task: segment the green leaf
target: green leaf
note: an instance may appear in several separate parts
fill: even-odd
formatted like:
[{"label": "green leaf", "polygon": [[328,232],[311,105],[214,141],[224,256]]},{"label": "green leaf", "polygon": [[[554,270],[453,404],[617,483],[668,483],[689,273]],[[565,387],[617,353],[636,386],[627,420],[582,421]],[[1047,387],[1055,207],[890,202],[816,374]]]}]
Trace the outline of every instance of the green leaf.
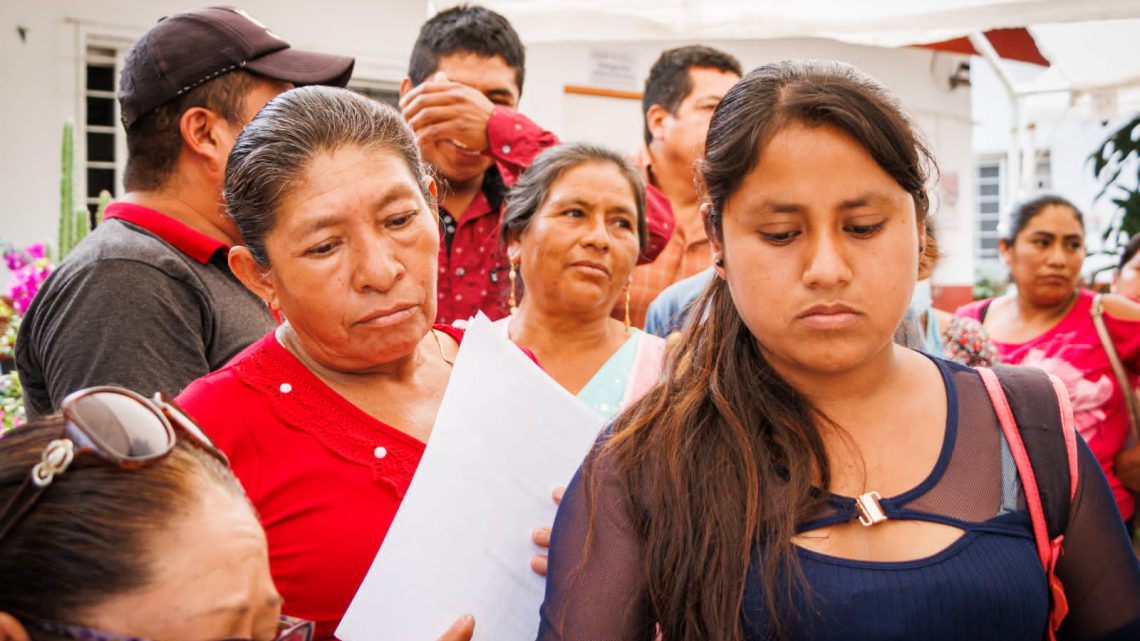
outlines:
[{"label": "green leaf", "polygon": [[[1088,157],[1094,174],[1101,186],[1094,200],[1108,197],[1117,210],[1112,216],[1102,235],[1107,248],[1121,245],[1127,237],[1140,232],[1140,166],[1136,166],[1140,153],[1140,114],[1137,114],[1106,137],[1099,147]],[[1122,175],[1126,178],[1128,184],[1122,184]],[[1125,177],[1125,168],[1131,168]]]}]

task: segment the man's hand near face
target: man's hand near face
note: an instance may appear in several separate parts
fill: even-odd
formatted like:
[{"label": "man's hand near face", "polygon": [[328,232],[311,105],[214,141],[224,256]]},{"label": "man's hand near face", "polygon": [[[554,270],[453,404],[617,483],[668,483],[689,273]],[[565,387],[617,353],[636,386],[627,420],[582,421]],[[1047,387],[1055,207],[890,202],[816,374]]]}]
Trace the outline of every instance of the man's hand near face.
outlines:
[{"label": "man's hand near face", "polygon": [[415,133],[421,148],[439,141],[449,141],[461,150],[474,154],[485,152],[489,146],[487,127],[495,106],[484,94],[469,86],[449,80],[444,72],[437,72],[433,77],[408,91],[400,100],[400,106],[407,121]]}]

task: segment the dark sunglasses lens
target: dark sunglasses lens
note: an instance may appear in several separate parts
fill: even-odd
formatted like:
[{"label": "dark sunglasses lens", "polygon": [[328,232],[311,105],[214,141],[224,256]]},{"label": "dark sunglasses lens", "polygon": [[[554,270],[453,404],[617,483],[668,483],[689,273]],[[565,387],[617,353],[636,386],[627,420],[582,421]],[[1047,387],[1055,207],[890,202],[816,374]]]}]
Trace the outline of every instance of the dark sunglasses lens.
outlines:
[{"label": "dark sunglasses lens", "polygon": [[119,457],[130,459],[143,459],[164,454],[173,446],[171,434],[157,414],[145,404],[130,396],[112,392],[95,392],[77,399],[71,409],[72,414],[81,428],[96,439],[100,445]]}]

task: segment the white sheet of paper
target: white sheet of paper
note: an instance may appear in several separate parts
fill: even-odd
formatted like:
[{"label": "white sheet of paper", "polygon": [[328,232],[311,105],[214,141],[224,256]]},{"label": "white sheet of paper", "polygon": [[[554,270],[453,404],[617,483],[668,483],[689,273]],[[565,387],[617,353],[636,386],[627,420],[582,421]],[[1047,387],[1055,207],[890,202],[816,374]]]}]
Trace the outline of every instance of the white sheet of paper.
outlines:
[{"label": "white sheet of paper", "polygon": [[475,639],[489,641],[529,641],[536,637],[545,580],[530,569],[529,560],[541,550],[530,540],[533,529],[552,524],[556,508],[550,494],[555,487],[567,484],[595,441],[605,419],[553,381],[480,313],[468,326],[425,453],[387,536],[335,635],[345,641],[435,641],[461,614],[470,613],[475,617]]}]

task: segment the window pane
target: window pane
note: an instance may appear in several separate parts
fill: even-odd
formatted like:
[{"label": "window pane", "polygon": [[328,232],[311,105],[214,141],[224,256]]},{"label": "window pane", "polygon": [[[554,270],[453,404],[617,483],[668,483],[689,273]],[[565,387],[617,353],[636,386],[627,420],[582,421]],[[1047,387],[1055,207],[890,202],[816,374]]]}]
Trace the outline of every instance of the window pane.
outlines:
[{"label": "window pane", "polygon": [[88,65],[87,68],[86,88],[90,90],[109,91],[114,91],[114,77],[113,68],[105,66]]},{"label": "window pane", "polygon": [[90,125],[114,126],[114,99],[97,97],[86,97],[87,113],[87,123]]},{"label": "window pane", "polygon": [[999,203],[995,201],[983,201],[979,203],[979,213],[984,214],[999,214],[1000,212]]},{"label": "window pane", "polygon": [[996,165],[983,165],[978,168],[978,176],[981,178],[995,178],[999,177],[999,167]]},{"label": "window pane", "polygon": [[395,89],[391,89],[363,86],[350,86],[349,89],[357,93],[364,95],[380,102],[384,102],[394,107],[399,107],[399,91]]},{"label": "window pane", "polygon": [[114,175],[115,171],[111,169],[93,168],[87,169],[87,198],[97,198],[103,189],[115,194]]},{"label": "window pane", "polygon": [[982,250],[986,250],[995,251],[998,249],[998,240],[995,236],[995,238],[980,238],[980,246]]},{"label": "window pane", "polygon": [[995,232],[998,225],[998,219],[996,218],[983,218],[979,220],[979,230],[983,232]]},{"label": "window pane", "polygon": [[108,161],[113,162],[115,159],[114,138],[114,134],[89,132],[86,134],[87,140],[87,159],[90,161]]},{"label": "window pane", "polygon": [[982,196],[998,196],[1000,188],[998,184],[980,184],[979,187],[979,194]]}]

